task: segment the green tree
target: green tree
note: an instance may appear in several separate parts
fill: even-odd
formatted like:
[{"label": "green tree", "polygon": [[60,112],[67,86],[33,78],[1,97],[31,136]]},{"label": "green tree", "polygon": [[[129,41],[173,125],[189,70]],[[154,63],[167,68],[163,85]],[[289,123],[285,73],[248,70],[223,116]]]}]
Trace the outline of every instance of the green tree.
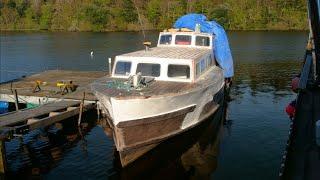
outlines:
[{"label": "green tree", "polygon": [[121,16],[125,22],[127,22],[132,23],[137,22],[138,18],[138,16],[136,8],[133,2],[131,1],[133,0],[123,0],[123,5],[121,9]]},{"label": "green tree", "polygon": [[16,8],[18,13],[20,17],[24,16],[25,12],[25,11],[27,8],[27,1],[23,0],[16,0],[15,5],[16,3],[16,7],[14,8]]},{"label": "green tree", "polygon": [[161,5],[160,1],[156,0],[152,0],[148,3],[147,8],[147,17],[150,22],[155,26],[157,26],[160,20],[161,13],[160,9],[160,5]]},{"label": "green tree", "polygon": [[220,24],[225,27],[229,27],[229,23],[230,23],[228,15],[229,8],[228,5],[224,4],[222,5],[220,5],[213,9],[208,15],[208,19],[213,20],[214,20]]},{"label": "green tree", "polygon": [[41,15],[39,23],[40,27],[40,29],[45,30],[46,30],[50,29],[52,17],[53,13],[52,4],[48,3],[41,6]]},{"label": "green tree", "polygon": [[30,7],[26,9],[24,13],[25,13],[25,29],[36,29],[38,25],[38,19],[34,10]]},{"label": "green tree", "polygon": [[93,26],[93,30],[96,31],[100,31],[104,29],[104,27],[108,20],[108,12],[106,9],[102,8],[101,7],[94,4],[88,6],[85,11],[85,15],[86,17]]},{"label": "green tree", "polygon": [[[160,0],[62,0],[0,0],[0,29],[37,29],[60,30],[72,31],[76,30],[89,31],[122,30],[138,30],[143,27],[150,29],[170,28],[179,17],[187,13],[201,13],[207,16],[208,20],[215,20],[228,29],[243,30],[278,29],[284,30],[297,29],[302,30],[308,28],[306,3],[306,0]],[[139,25],[137,7],[143,25]]]}]

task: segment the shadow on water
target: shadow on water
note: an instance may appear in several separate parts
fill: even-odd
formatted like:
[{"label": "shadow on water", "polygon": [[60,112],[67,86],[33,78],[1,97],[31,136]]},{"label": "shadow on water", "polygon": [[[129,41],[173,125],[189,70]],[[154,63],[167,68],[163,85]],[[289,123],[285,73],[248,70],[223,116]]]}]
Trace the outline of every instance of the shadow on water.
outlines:
[{"label": "shadow on water", "polygon": [[84,158],[87,153],[87,147],[86,136],[96,124],[96,119],[95,112],[91,111],[86,113],[85,112],[83,119],[87,120],[82,123],[82,128],[77,127],[77,123],[78,118],[76,117],[71,118],[51,126],[33,131],[30,133],[21,137],[18,137],[9,142],[6,142],[7,163],[9,171],[5,177],[9,179],[23,178],[27,177],[32,178],[43,178],[42,175],[46,174],[52,169],[59,165],[59,163],[64,157],[65,153],[69,152],[73,148],[80,144]]},{"label": "shadow on water", "polygon": [[214,172],[217,167],[217,160],[219,145],[219,137],[221,134],[223,118],[224,115],[223,108],[219,108],[219,110],[211,117],[191,130],[172,138],[160,144],[155,148],[147,153],[131,164],[124,168],[121,168],[120,160],[118,155],[115,151],[114,168],[115,174],[108,177],[112,179],[164,179],[162,178],[171,179],[209,179],[212,172]]}]

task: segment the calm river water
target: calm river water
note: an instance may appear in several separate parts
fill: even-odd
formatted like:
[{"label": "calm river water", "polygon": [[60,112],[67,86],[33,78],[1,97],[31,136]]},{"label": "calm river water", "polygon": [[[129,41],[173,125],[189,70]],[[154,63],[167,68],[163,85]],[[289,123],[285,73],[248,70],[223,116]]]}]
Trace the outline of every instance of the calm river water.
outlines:
[{"label": "calm river water", "polygon": [[[274,179],[278,177],[278,171],[288,135],[289,125],[289,120],[283,109],[295,96],[290,90],[290,78],[299,71],[307,38],[307,32],[279,32],[275,31],[267,32],[261,32],[229,32],[229,38],[235,63],[235,74],[227,116],[228,122],[223,128],[219,128],[215,119],[220,119],[218,115],[204,124],[199,128],[166,142],[136,163],[125,169],[119,168],[119,162],[112,140],[105,135],[108,131],[98,123],[94,112],[85,116],[88,121],[88,128],[80,133],[72,121],[63,124],[63,128],[54,126],[47,129],[41,129],[19,139],[15,139],[6,143],[9,177],[38,175],[47,179],[54,179],[58,177],[84,179],[129,179],[138,175],[146,178],[165,179],[177,178],[214,179]],[[41,32],[9,33],[1,32],[1,71],[0,78],[1,82],[50,69],[95,70],[107,71],[107,58],[118,54],[143,48],[142,43],[143,39],[140,33],[131,32],[101,33],[55,33]],[[147,38],[156,44],[157,32],[148,32]],[[90,56],[90,51],[94,51],[94,57]]]}]

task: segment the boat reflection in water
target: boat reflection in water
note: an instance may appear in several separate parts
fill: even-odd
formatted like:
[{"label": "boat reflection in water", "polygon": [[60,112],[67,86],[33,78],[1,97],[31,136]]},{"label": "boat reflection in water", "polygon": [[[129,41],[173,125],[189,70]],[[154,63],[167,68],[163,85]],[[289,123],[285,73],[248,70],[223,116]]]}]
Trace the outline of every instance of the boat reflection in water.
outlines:
[{"label": "boat reflection in water", "polygon": [[[6,143],[8,172],[6,178],[12,179],[21,178],[34,178],[55,177],[63,176],[66,177],[93,177],[98,178],[107,177],[111,179],[161,179],[166,178],[173,179],[208,179],[217,166],[217,158],[219,146],[219,137],[221,133],[224,116],[224,108],[220,107],[214,115],[201,123],[200,125],[193,128],[160,144],[155,148],[147,153],[125,168],[122,168],[118,152],[112,142],[103,137],[103,132],[110,137],[113,133],[106,124],[109,124],[103,119],[97,120],[96,112],[89,112],[85,114],[84,118],[83,128],[79,129],[77,125],[77,117],[72,118],[44,129],[34,131],[20,138],[16,138]],[[101,135],[96,135],[97,129],[101,129]],[[97,160],[98,159],[102,160],[101,157],[105,157],[104,162]],[[88,170],[82,172],[79,168]],[[106,142],[106,144],[102,144],[98,142]],[[70,155],[73,157],[70,163]],[[70,169],[70,165],[76,169]],[[99,125],[104,129],[96,126]]]},{"label": "boat reflection in water", "polygon": [[[160,144],[156,147],[123,169],[116,149],[114,152],[115,156],[114,163],[115,173],[108,178],[115,179],[161,179],[165,178],[170,179],[208,179],[217,166],[217,160],[219,145],[219,137],[221,134],[222,128],[221,128],[224,118],[224,108],[220,107],[214,115],[206,120],[200,125],[193,128]],[[104,129],[107,135],[110,135],[111,130],[105,125]]]}]

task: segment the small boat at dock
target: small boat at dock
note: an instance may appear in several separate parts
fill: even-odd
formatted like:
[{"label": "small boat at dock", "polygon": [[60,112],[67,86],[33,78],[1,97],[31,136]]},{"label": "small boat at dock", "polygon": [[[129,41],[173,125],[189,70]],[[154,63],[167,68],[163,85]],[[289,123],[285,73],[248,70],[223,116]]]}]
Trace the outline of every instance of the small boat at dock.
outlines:
[{"label": "small boat at dock", "polygon": [[[158,43],[156,47],[150,49],[150,43],[145,43],[146,49],[116,56],[110,76],[100,78],[91,85],[91,89],[99,101],[113,133],[113,137],[116,147],[119,152],[122,166],[126,166],[163,141],[167,139],[183,132],[197,125],[215,113],[218,108],[222,105],[226,83],[233,75],[233,69],[232,58],[230,63],[221,62],[221,58],[214,52],[222,52],[217,50],[218,43],[216,43],[218,33],[215,34],[205,30],[201,27],[207,27],[200,23],[206,23],[204,16],[192,14],[184,16],[177,21],[174,29],[166,30],[160,33]],[[188,24],[183,24],[186,18],[199,18],[193,23],[193,27],[189,27]],[[229,56],[231,57],[229,46],[224,46]],[[219,26],[217,29],[224,32],[223,28]],[[223,43],[228,45],[228,41]]]}]

